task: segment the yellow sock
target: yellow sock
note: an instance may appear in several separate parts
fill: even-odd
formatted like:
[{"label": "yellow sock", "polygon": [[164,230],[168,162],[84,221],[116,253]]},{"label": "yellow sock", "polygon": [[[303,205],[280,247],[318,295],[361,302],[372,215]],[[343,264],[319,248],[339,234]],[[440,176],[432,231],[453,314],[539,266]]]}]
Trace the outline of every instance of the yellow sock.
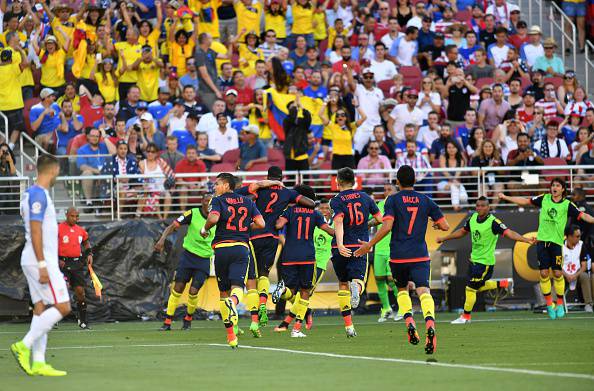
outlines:
[{"label": "yellow sock", "polygon": [[477,290],[467,286],[466,289],[464,308],[465,313],[471,313],[475,304],[476,300],[476,296]]},{"label": "yellow sock", "polygon": [[233,288],[231,291],[231,297],[235,297],[237,299],[237,303],[241,303],[242,299],[243,301],[244,292],[243,288],[236,287],[238,288]]},{"label": "yellow sock", "polygon": [[563,297],[565,292],[565,281],[563,276],[559,276],[561,277],[553,277],[553,284],[557,297]]},{"label": "yellow sock", "polygon": [[408,291],[400,291],[397,295],[397,301],[399,308],[399,313],[402,314],[408,314],[412,313],[412,302],[409,294]]},{"label": "yellow sock", "polygon": [[346,290],[339,290],[338,292],[338,296],[339,308],[341,312],[346,311],[350,311],[351,309],[351,295],[350,291]]},{"label": "yellow sock", "polygon": [[197,306],[198,298],[198,294],[194,295],[190,295],[188,296],[187,311],[188,315],[190,315],[194,314],[195,311]]},{"label": "yellow sock", "polygon": [[287,288],[283,294],[281,296],[282,299],[289,302],[293,303],[294,301],[294,296],[295,296],[291,290]]},{"label": "yellow sock", "polygon": [[259,311],[258,310],[258,302],[259,300],[258,295],[258,291],[255,289],[249,289],[247,293],[247,307],[250,312],[254,311],[255,312]]},{"label": "yellow sock", "polygon": [[[496,280],[489,280],[484,283],[486,284],[477,290],[480,292],[486,291],[488,290],[492,290],[496,289],[498,285]],[[468,287],[467,288],[468,290]]]},{"label": "yellow sock", "polygon": [[542,294],[546,296],[551,294],[551,286],[550,277],[544,277],[544,279],[541,275],[539,282]]},{"label": "yellow sock", "polygon": [[365,284],[363,280],[357,279],[352,280],[356,282],[359,284],[360,288],[360,295],[363,294],[363,293],[365,289]]},{"label": "yellow sock", "polygon": [[257,290],[260,296],[265,295],[267,298],[269,293],[270,283],[269,278],[266,276],[260,276],[257,280]]},{"label": "yellow sock", "polygon": [[430,318],[435,319],[435,311],[434,307],[435,307],[434,301],[430,293],[425,293],[420,296],[421,307],[425,319]]},{"label": "yellow sock", "polygon": [[296,315],[296,319],[301,320],[303,320],[305,317],[309,303],[309,301],[300,298],[292,308],[291,311],[292,312]]},{"label": "yellow sock", "polygon": [[228,305],[228,298],[224,298],[226,299],[220,299],[219,303],[221,315],[221,317],[224,323],[228,323],[230,322],[229,318],[230,312]]},{"label": "yellow sock", "polygon": [[172,287],[168,301],[167,309],[166,314],[169,316],[173,316],[177,307],[180,296],[181,297],[182,293],[180,293],[176,292]]}]

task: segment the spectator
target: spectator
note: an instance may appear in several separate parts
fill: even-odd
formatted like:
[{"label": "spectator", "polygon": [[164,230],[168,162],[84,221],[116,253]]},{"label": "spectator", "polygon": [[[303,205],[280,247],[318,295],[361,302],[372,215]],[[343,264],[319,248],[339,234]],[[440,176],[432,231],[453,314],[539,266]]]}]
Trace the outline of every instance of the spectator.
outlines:
[{"label": "spectator", "polygon": [[225,109],[224,113],[226,114],[229,119],[229,123],[234,114],[237,103],[238,93],[234,88],[229,88],[225,93],[224,99],[225,105]]},{"label": "spectator", "polygon": [[501,149],[501,156],[505,162],[510,151],[517,148],[517,138],[518,134],[523,133],[524,129],[523,124],[516,119],[514,111],[510,111],[502,118],[502,123],[498,125],[493,132],[492,138]]},{"label": "spectator", "polygon": [[185,127],[186,119],[188,115],[184,108],[184,101],[180,99],[175,101],[173,106],[161,120],[160,123],[160,128],[166,130],[166,134],[171,135],[174,131],[182,129]]},{"label": "spectator", "polygon": [[[111,144],[115,146],[117,142],[121,140],[126,141],[129,136],[128,135],[126,127],[126,121],[122,118],[117,118],[115,122],[114,134],[109,137],[109,142],[110,140]],[[104,129],[103,132],[107,132],[110,130],[108,129]]]},{"label": "spectator", "polygon": [[196,66],[196,60],[192,57],[186,58],[186,68],[187,72],[179,79],[179,83],[180,83],[182,87],[188,86],[192,86],[196,92],[199,88],[198,73]]},{"label": "spectator", "polygon": [[[174,170],[175,174],[187,174],[206,173],[206,167],[204,163],[198,156],[196,146],[190,144],[186,149],[185,157],[177,164]],[[200,185],[201,179],[205,179],[207,178],[195,177],[189,177],[185,176],[182,178],[176,175],[176,185],[180,199],[180,207],[182,210],[186,210],[188,205],[188,198],[192,196],[196,196]]]},{"label": "spectator", "polygon": [[510,90],[510,94],[506,98],[506,99],[510,106],[511,110],[517,111],[523,103],[523,98],[520,94],[521,88],[521,81],[518,79],[512,79],[509,84]]},{"label": "spectator", "polygon": [[[17,172],[14,163],[14,156],[12,152],[7,143],[2,143],[0,146],[0,177],[16,176]],[[4,194],[5,187],[2,192]],[[2,206],[6,208],[6,205]]]},{"label": "spectator", "polygon": [[546,137],[535,142],[533,149],[540,157],[544,159],[556,157],[558,158],[565,159],[569,158],[569,150],[564,140],[559,138],[559,121],[552,120],[546,123]]},{"label": "spectator", "polygon": [[354,93],[356,100],[360,106],[361,112],[365,114],[365,119],[358,128],[354,136],[354,147],[357,152],[360,152],[371,137],[375,126],[381,124],[380,109],[380,105],[384,99],[382,91],[378,88],[374,86],[374,72],[369,68],[364,68],[362,75],[362,84],[356,83],[350,68],[346,68],[342,71],[346,73],[349,86]]},{"label": "spectator", "polygon": [[[77,166],[83,176],[88,176],[99,175],[109,152],[105,143],[100,141],[101,133],[97,128],[86,128],[85,132],[87,137],[87,143],[78,149],[77,154]],[[83,179],[81,181],[85,198],[86,212],[91,214],[95,195],[95,189],[96,181],[92,179]]]},{"label": "spectator", "polygon": [[[93,126],[101,130],[114,129],[116,125],[116,109],[114,103],[105,103],[103,107],[103,117],[97,121],[93,122]],[[73,111],[77,111],[76,110],[73,103]]]},{"label": "spectator", "polygon": [[[433,141],[430,150],[430,158],[431,162],[438,160],[440,156],[445,154],[445,149],[447,142],[452,141],[456,141],[452,138],[451,129],[451,125],[447,122],[440,126],[439,134],[439,138]],[[460,150],[462,146],[458,146]]]},{"label": "spectator", "polygon": [[161,128],[161,121],[173,107],[173,104],[169,101],[171,94],[169,88],[164,86],[158,88],[158,96],[156,100],[148,105],[148,111],[153,117],[158,124],[160,130],[164,131],[168,130],[165,128]]},{"label": "spectator", "polygon": [[[0,215],[5,214],[18,214],[19,204],[19,183],[11,181],[0,181]],[[8,144],[4,143],[0,143],[0,178],[5,178],[15,176],[18,174],[14,163],[14,156]]]},{"label": "spectator", "polygon": [[15,58],[13,62],[13,50],[4,49],[0,54],[0,85],[3,85],[0,89],[0,109],[6,116],[8,120],[8,127],[12,130],[9,135],[10,139],[5,141],[9,143],[10,149],[14,148],[15,143],[18,141],[20,132],[25,130],[23,115],[23,111],[24,105],[20,79],[22,72],[28,65],[27,56],[21,47],[17,45],[17,50],[20,54],[20,62]]},{"label": "spectator", "polygon": [[283,128],[285,135],[285,142],[283,146],[283,152],[286,159],[286,171],[303,170],[309,170],[309,165],[307,152],[309,147],[307,137],[312,120],[310,112],[303,108],[298,94],[296,99],[287,105],[288,113],[287,117],[283,121]]},{"label": "spectator", "polygon": [[[572,1],[562,0],[562,10],[570,19],[572,24],[577,25],[578,50],[582,53],[586,52],[585,51],[586,27],[587,1]],[[571,29],[566,27],[565,30],[565,34],[571,34]],[[569,48],[565,51],[568,52]]]},{"label": "spectator", "polygon": [[417,140],[423,143],[427,146],[431,146],[434,141],[439,138],[440,127],[439,122],[439,115],[436,111],[432,111],[428,113],[427,120],[427,125],[420,127],[417,136]]},{"label": "spectator", "polygon": [[[217,99],[213,104],[210,112],[205,114],[200,117],[198,124],[198,131],[203,132],[209,133],[215,131],[218,127],[217,118],[216,118],[219,113],[224,113],[226,106],[224,100]],[[231,120],[229,117],[228,119],[229,123]]]},{"label": "spectator", "polygon": [[545,54],[543,45],[541,43],[542,34],[541,30],[539,26],[533,25],[530,29],[528,33],[528,42],[523,44],[520,49],[520,56],[527,64],[531,68],[533,67],[537,59]]},{"label": "spectator", "polygon": [[480,147],[486,138],[486,134],[483,128],[479,127],[476,127],[471,130],[469,137],[468,143],[466,147],[466,153],[471,159],[477,156],[480,152]]},{"label": "spectator", "polygon": [[240,104],[235,107],[234,117],[231,121],[231,127],[239,134],[244,126],[249,125],[249,121],[246,115],[247,113],[247,109],[244,105]]},{"label": "spectator", "polygon": [[118,113],[118,116],[124,117],[127,121],[128,120],[136,115],[136,109],[140,101],[140,89],[134,85],[127,90],[126,101],[120,101]]},{"label": "spectator", "polygon": [[570,291],[574,291],[579,280],[581,290],[585,305],[585,312],[592,313],[593,295],[594,277],[589,274],[588,265],[591,261],[588,252],[588,248],[581,239],[582,233],[578,225],[570,225],[565,230],[566,236],[562,251],[563,255],[563,275],[569,286]]},{"label": "spectator", "polygon": [[[219,75],[217,80],[220,87],[223,91],[228,89],[232,87],[233,83],[233,65],[229,62],[223,62],[220,67],[221,71]],[[199,87],[199,92],[201,91]]]},{"label": "spectator", "polygon": [[[119,140],[116,144],[116,153],[109,158],[105,158],[105,163],[101,169],[101,175],[112,175],[114,179],[119,176],[126,175],[133,175],[140,174],[137,161],[133,155],[130,155],[127,143],[123,140]],[[129,202],[136,198],[134,190],[130,185],[132,183],[137,183],[138,179],[128,179],[118,178],[118,187],[119,193],[117,196],[121,203]],[[108,198],[110,197],[110,191],[111,187],[106,183],[102,181],[101,185],[102,189],[101,193],[103,197]]]},{"label": "spectator", "polygon": [[229,150],[237,149],[239,147],[238,134],[236,131],[230,128],[227,116],[223,113],[216,114],[218,128],[208,134],[209,146],[218,154],[222,156]]},{"label": "spectator", "polygon": [[524,44],[529,42],[528,27],[526,21],[520,20],[516,25],[516,33],[509,38],[509,42],[519,51]]},{"label": "spectator", "polygon": [[300,66],[307,61],[306,51],[307,47],[307,43],[305,37],[301,36],[297,36],[295,39],[295,45],[294,50],[291,51],[289,57],[291,59],[295,66]]},{"label": "spectator", "polygon": [[580,115],[577,113],[572,113],[562,121],[559,126],[559,134],[564,140],[568,147],[573,143],[576,137],[578,131],[580,127],[581,119]]},{"label": "spectator", "polygon": [[[507,157],[506,165],[512,167],[527,167],[542,166],[544,163],[542,158],[536,154],[534,152],[530,147],[530,141],[529,136],[525,133],[520,133],[517,138],[517,149],[510,151]],[[512,171],[509,175],[507,187],[511,190],[519,190],[531,186],[522,184],[523,180],[519,171]]]},{"label": "spectator", "polygon": [[178,139],[178,149],[181,153],[185,153],[187,146],[192,145],[196,146],[196,138],[198,118],[195,114],[191,113],[186,116],[185,126],[183,129],[172,131],[174,132],[170,133]]},{"label": "spectator", "polygon": [[579,86],[576,87],[572,97],[574,99],[569,99],[566,106],[565,105],[564,114],[567,116],[573,114],[577,114],[580,118],[584,117],[588,109],[594,109],[594,105],[591,101],[587,99],[586,94],[584,87]]},{"label": "spectator", "polygon": [[499,26],[495,32],[496,42],[488,46],[487,51],[490,63],[497,68],[506,60],[508,56],[508,52],[512,47],[508,42],[507,30],[505,27]]},{"label": "spectator", "polygon": [[323,124],[330,129],[328,133],[331,135],[333,149],[332,160],[332,169],[337,170],[341,168],[348,167],[354,169],[356,165],[354,156],[353,143],[353,136],[360,125],[366,120],[366,116],[362,109],[358,106],[356,100],[354,103],[358,108],[359,119],[354,122],[349,122],[348,113],[343,109],[336,112],[334,121],[331,122],[324,114],[321,117]]},{"label": "spectator", "polygon": [[220,162],[223,158],[214,151],[214,150],[209,148],[208,134],[203,132],[199,132],[197,136],[197,148],[198,158],[203,161],[208,171],[210,171],[213,164]]},{"label": "spectator", "polygon": [[31,127],[35,134],[35,139],[46,151],[51,144],[55,131],[61,123],[59,115],[60,113],[60,107],[55,103],[56,97],[56,92],[50,88],[44,88],[40,93],[41,102],[31,107],[30,116]]},{"label": "spectator", "polygon": [[[264,43],[260,44],[258,48],[261,50],[264,56],[264,60],[267,61],[272,57],[277,55],[280,50],[282,46],[277,43],[277,38],[286,38],[284,37],[278,37],[276,31],[273,29],[268,29],[265,33],[264,39]],[[266,13],[266,18],[273,18],[283,20],[285,16],[281,14],[285,12],[280,9],[280,0],[273,0],[269,6],[268,10]],[[285,24],[283,22],[282,25],[279,25],[279,33],[286,32]],[[267,27],[269,22],[267,22]]]},{"label": "spectator", "polygon": [[[481,144],[477,155],[472,158],[470,166],[482,168],[485,167],[502,167],[505,165],[494,142],[490,140],[484,140]],[[495,206],[499,203],[499,199],[496,195],[504,190],[504,186],[502,183],[498,183],[497,178],[497,172],[488,172],[485,176],[485,181],[483,187],[483,195],[493,198],[492,204]]]},{"label": "spectator", "polygon": [[481,102],[478,113],[478,122],[480,126],[484,127],[487,131],[492,130],[499,124],[503,123],[503,117],[511,108],[510,104],[503,99],[504,95],[503,88],[500,84],[495,84],[492,88],[492,97]]},{"label": "spectator", "polygon": [[127,120],[126,123],[126,128],[129,128],[134,125],[140,125],[141,122],[140,119],[143,114],[148,112],[148,105],[145,101],[140,101],[137,105],[135,111],[135,115]]},{"label": "spectator", "polygon": [[[451,202],[454,209],[456,211],[460,210],[460,205],[468,203],[468,195],[461,179],[462,175],[462,171],[459,170],[455,172],[443,172],[444,179],[437,183],[437,188],[439,192],[449,191],[451,196]],[[439,156],[439,166],[442,168],[461,168],[466,166],[466,162],[459,147],[456,142],[451,140],[446,142],[445,153]]]},{"label": "spectator", "polygon": [[307,153],[308,157],[308,163],[311,170],[320,168],[325,159],[325,155],[323,151],[321,143],[316,139],[312,132],[309,132],[307,138],[308,136],[308,149]]},{"label": "spectator", "polygon": [[361,155],[362,158],[368,155],[369,148],[369,144],[373,142],[377,142],[379,146],[379,153],[382,155],[387,157],[393,167],[396,160],[395,149],[395,145],[391,138],[386,137],[386,133],[385,128],[381,125],[379,125],[374,128],[373,133],[373,137],[366,145]]},{"label": "spectator", "polygon": [[315,70],[311,72],[309,79],[309,86],[303,90],[303,95],[309,97],[314,98],[325,99],[328,95],[328,91],[326,87],[322,85],[323,81],[321,72],[319,70]]},{"label": "spectator", "polygon": [[563,78],[563,82],[557,89],[557,95],[564,106],[568,104],[570,100],[574,99],[574,94],[579,85],[575,72],[571,70],[567,70]]},{"label": "spectator", "polygon": [[[360,159],[357,165],[358,170],[372,169],[375,170],[387,170],[392,168],[390,161],[386,156],[380,154],[380,144],[376,141],[370,141],[367,145],[367,156]],[[385,174],[379,173],[373,174],[366,174],[364,185],[368,187],[383,187],[383,185],[386,181],[388,179]]]},{"label": "spectator", "polygon": [[73,112],[72,102],[66,100],[62,102],[61,110],[58,115],[61,122],[57,129],[56,136],[57,134],[57,149],[56,153],[59,155],[66,155],[69,142],[75,137],[80,134],[80,132],[83,127],[83,119],[81,115],[78,115]]},{"label": "spectator", "polygon": [[536,113],[535,104],[534,91],[529,90],[524,93],[522,100],[522,105],[517,109],[517,113],[518,117],[521,122],[526,124],[532,121],[534,117],[535,111]]},{"label": "spectator", "polygon": [[590,133],[587,128],[582,126],[578,131],[575,139],[570,147],[572,159],[574,163],[579,164],[581,163],[581,156],[588,153],[592,140],[594,137],[594,133]]},{"label": "spectator", "polygon": [[199,76],[199,89],[201,100],[207,107],[211,107],[216,99],[222,99],[222,95],[217,84],[217,77],[216,64],[215,60],[218,58],[227,58],[226,55],[219,54],[211,48],[212,42],[212,36],[208,33],[201,33],[198,37],[198,45],[195,52],[195,60]]},{"label": "spectator", "polygon": [[547,82],[549,83],[545,83],[544,92],[545,94],[543,99],[538,100],[535,104],[535,108],[542,108],[544,112],[544,120],[547,121],[557,116],[563,114],[563,108],[557,97],[555,93],[555,88],[553,83]]},{"label": "spectator", "polygon": [[[461,56],[462,56],[466,63],[471,64],[476,64],[476,52],[480,49],[484,50],[484,48],[477,42],[478,38],[477,37],[477,33],[473,30],[468,30],[465,34],[466,46],[459,48],[459,52]],[[483,55],[486,59],[486,52],[483,52]]]},{"label": "spectator", "polygon": [[240,156],[238,164],[238,169],[243,171],[248,170],[255,164],[266,163],[268,159],[267,154],[267,149],[263,143],[258,139],[259,133],[259,129],[257,125],[246,125],[241,129],[240,137],[242,142],[240,146]]},{"label": "spectator", "polygon": [[428,150],[426,145],[422,142],[417,140],[417,133],[415,125],[411,124],[406,124],[404,128],[404,140],[396,145],[395,154],[396,152],[396,158],[400,157],[406,149],[406,143],[409,141],[414,141],[417,146],[417,152],[418,152],[426,156],[428,155]]},{"label": "spectator", "polygon": [[391,133],[394,140],[405,140],[404,133],[405,125],[410,124],[414,125],[416,130],[423,122],[424,113],[417,107],[416,107],[418,99],[418,91],[414,89],[410,89],[405,94],[405,103],[400,104],[395,107],[390,114],[390,115],[393,120],[392,131]]},{"label": "spectator", "polygon": [[480,30],[479,36],[479,40],[486,49],[492,44],[496,42],[495,33],[496,29],[495,16],[492,14],[486,14],[484,17],[484,28]]},{"label": "spectator", "polygon": [[61,26],[57,26],[56,31],[64,37],[64,47],[59,46],[57,39],[54,35],[47,35],[43,43],[43,48],[39,47],[36,40],[31,40],[34,49],[41,62],[41,78],[40,83],[42,88],[46,88],[53,89],[57,94],[61,95],[64,91],[64,87],[66,82],[65,77],[65,70],[66,54],[69,50],[70,43],[70,39]]},{"label": "spectator", "polygon": [[143,145],[148,145],[149,143],[153,143],[157,146],[160,151],[165,150],[166,146],[165,139],[165,135],[160,131],[156,129],[153,117],[147,110],[140,116],[141,141]]},{"label": "spectator", "polygon": [[411,26],[406,28],[404,36],[400,36],[393,42],[389,50],[389,55],[392,61],[398,66],[412,66],[417,65],[418,41],[417,43],[418,33],[419,35],[418,28]]},{"label": "spectator", "polygon": [[162,152],[160,156],[168,165],[170,167],[175,170],[177,164],[185,157],[182,153],[178,151],[178,142],[177,137],[171,135],[166,137],[166,151]]},{"label": "spectator", "polygon": [[[571,198],[573,202],[580,211],[589,214],[593,212],[593,208],[588,204],[586,197],[586,189],[578,187],[574,187]],[[593,233],[591,225],[584,221],[580,219],[574,220],[572,218],[571,224],[575,224],[579,227],[582,234],[582,239],[584,243],[588,249],[592,250],[593,239],[592,234]]]},{"label": "spectator", "polygon": [[195,115],[199,118],[209,110],[207,106],[202,103],[202,100],[198,102],[196,92],[193,86],[189,85],[183,88],[182,96],[184,103],[184,110],[189,113],[193,113]]},{"label": "spectator", "polygon": [[375,50],[375,58],[371,60],[370,68],[374,75],[374,79],[376,83],[386,80],[391,80],[398,73],[396,67],[393,62],[386,59],[386,45],[382,42],[376,42],[374,46]]},{"label": "spectator", "polygon": [[545,72],[548,77],[563,77],[565,71],[564,69],[563,60],[554,53],[557,47],[556,41],[552,37],[546,39],[543,45],[545,54],[537,58],[533,66],[533,70],[540,70]]},{"label": "spectator", "polygon": [[463,122],[466,111],[470,106],[470,95],[478,93],[478,89],[475,87],[465,79],[463,70],[459,69],[449,77],[445,86],[445,95],[448,99],[447,114],[448,121],[454,126],[456,126]]},{"label": "spectator", "polygon": [[[171,202],[171,195],[169,191],[175,184],[175,177],[172,170],[167,164],[164,159],[160,158],[157,146],[153,144],[149,144],[146,149],[147,157],[139,162],[139,167],[141,174],[151,176],[144,181],[144,195],[140,197],[137,209],[137,217],[141,217],[141,213],[156,213],[159,218],[163,219],[167,218]],[[163,201],[163,212],[161,213],[160,201]]]},{"label": "spectator", "polygon": [[375,55],[374,53],[374,49],[372,45],[370,45],[370,38],[368,34],[364,32],[360,32],[357,37],[358,45],[352,49],[352,57],[361,63],[363,62],[368,63],[372,61]]},{"label": "spectator", "polygon": [[435,85],[434,81],[429,77],[424,77],[422,81],[422,87],[416,104],[419,109],[423,112],[423,120],[426,121],[428,114],[432,111],[437,112],[441,112],[441,103],[442,103],[440,94],[436,92]]},{"label": "spectator", "polygon": [[248,87],[253,90],[261,89],[268,85],[268,80],[266,72],[267,68],[266,69],[266,64],[263,60],[259,59],[255,63],[255,74],[252,75],[246,78],[246,82]]},{"label": "spectator", "polygon": [[406,143],[406,153],[399,157],[397,160],[395,169],[397,170],[401,167],[405,165],[411,166],[415,171],[416,180],[415,181],[415,186],[419,187],[423,190],[428,190],[422,188],[430,184],[429,179],[425,179],[428,174],[427,170],[431,169],[431,165],[427,159],[427,157],[417,152],[417,147],[416,142],[410,141]]},{"label": "spectator", "polygon": [[454,137],[460,146],[466,149],[469,142],[470,134],[475,127],[477,120],[477,111],[469,107],[464,116],[464,123],[455,128]]}]

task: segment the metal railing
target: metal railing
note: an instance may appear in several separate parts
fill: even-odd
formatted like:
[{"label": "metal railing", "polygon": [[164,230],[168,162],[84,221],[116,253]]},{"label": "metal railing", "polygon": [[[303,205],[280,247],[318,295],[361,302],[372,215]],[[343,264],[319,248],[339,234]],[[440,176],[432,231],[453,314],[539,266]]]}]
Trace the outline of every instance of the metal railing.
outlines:
[{"label": "metal railing", "polygon": [[9,129],[8,120],[7,116],[1,111],[0,112],[0,117],[1,117],[4,124],[5,140],[6,143],[9,143],[10,139],[10,133]]},{"label": "metal railing", "polygon": [[530,28],[533,24],[533,2],[536,8],[538,6],[537,16],[538,14],[538,26],[543,27],[543,17],[544,13],[543,10],[544,4],[544,0],[526,0],[527,7],[523,6],[524,1],[520,0],[519,5],[522,11],[527,10],[527,20]]},{"label": "metal railing", "polygon": [[0,177],[0,215],[19,215],[20,203],[21,194],[30,186],[30,181],[29,177],[15,176],[9,177]]},{"label": "metal railing", "polygon": [[[549,23],[551,36],[556,36],[555,28],[559,30],[558,33],[561,38],[561,49],[562,53],[561,56],[565,67],[567,70],[567,56],[565,56],[566,42],[567,40],[571,48],[571,54],[573,66],[573,70],[577,70],[577,28],[573,22],[562,10],[557,4],[551,1],[549,11]],[[568,34],[565,30],[566,25],[571,28],[571,34]],[[560,14],[560,19],[557,18],[556,13]]]},{"label": "metal railing", "polygon": [[594,45],[588,40],[586,40],[585,51],[585,84],[586,92],[591,93],[590,86],[590,77],[594,77]]}]

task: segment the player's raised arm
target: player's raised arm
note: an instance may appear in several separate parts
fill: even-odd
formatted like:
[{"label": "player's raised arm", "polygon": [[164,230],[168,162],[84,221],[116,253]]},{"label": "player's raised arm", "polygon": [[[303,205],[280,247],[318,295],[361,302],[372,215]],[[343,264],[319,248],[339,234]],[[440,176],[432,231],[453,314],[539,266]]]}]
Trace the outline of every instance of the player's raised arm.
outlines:
[{"label": "player's raised arm", "polygon": [[530,199],[528,198],[522,197],[508,196],[503,193],[499,193],[498,196],[499,199],[502,200],[513,203],[519,206],[529,206],[532,204]]},{"label": "player's raised arm", "polygon": [[174,220],[163,232],[161,236],[157,242],[155,243],[154,248],[155,251],[160,252],[163,250],[164,246],[165,239],[172,233],[176,231],[179,228],[180,224],[176,221],[178,220]]},{"label": "player's raised arm", "polygon": [[283,183],[281,181],[275,180],[270,180],[266,179],[268,180],[264,180],[256,182],[255,182],[249,185],[249,189],[250,193],[254,193],[261,189],[268,188],[275,186],[284,187]]},{"label": "player's raised arm", "polygon": [[510,229],[509,229],[504,232],[503,236],[504,236],[512,240],[531,244],[536,244],[537,240],[536,237],[527,237],[523,236],[516,232]]},{"label": "player's raised arm", "polygon": [[443,243],[450,240],[453,240],[462,238],[468,234],[468,232],[464,227],[455,231],[449,235],[443,237],[439,237],[436,239],[437,243]]}]

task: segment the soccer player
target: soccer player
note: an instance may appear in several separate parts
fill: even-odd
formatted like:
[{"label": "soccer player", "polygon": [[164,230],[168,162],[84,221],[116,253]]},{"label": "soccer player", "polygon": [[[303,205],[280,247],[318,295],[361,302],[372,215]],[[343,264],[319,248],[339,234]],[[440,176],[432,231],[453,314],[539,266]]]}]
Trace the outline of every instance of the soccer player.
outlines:
[{"label": "soccer player", "polygon": [[238,344],[235,328],[238,323],[238,315],[236,306],[241,302],[243,296],[244,284],[250,260],[249,239],[249,230],[264,229],[265,223],[260,212],[252,200],[239,194],[234,193],[236,181],[235,177],[229,173],[222,173],[217,176],[214,187],[216,196],[211,200],[209,213],[205,225],[200,229],[200,234],[203,238],[207,238],[212,227],[216,226],[216,231],[213,240],[215,272],[220,293],[220,311],[227,333],[228,344],[234,349]]},{"label": "soccer player", "polygon": [[471,233],[472,248],[470,258],[469,279],[466,285],[464,311],[459,318],[450,323],[455,324],[463,324],[470,323],[472,310],[476,301],[476,293],[501,288],[512,291],[513,279],[504,279],[499,281],[491,280],[496,260],[495,251],[499,235],[503,235],[511,240],[534,244],[537,239],[525,237],[510,229],[500,220],[490,213],[490,206],[487,197],[481,196],[476,200],[476,210],[466,222],[465,226],[447,236],[437,238],[437,243],[442,243],[446,241],[461,238]]},{"label": "soccer player", "polygon": [[415,176],[414,170],[411,166],[405,165],[400,167],[397,173],[397,183],[400,191],[388,197],[385,204],[385,212],[382,226],[373,239],[367,243],[361,243],[361,247],[355,252],[355,256],[361,256],[369,252],[373,245],[380,241],[391,231],[390,256],[391,270],[398,289],[397,299],[400,311],[404,313],[409,342],[414,345],[419,344],[419,337],[412,313],[412,304],[408,289],[408,282],[413,281],[416,287],[426,325],[426,337],[425,352],[432,355],[435,350],[436,344],[434,301],[429,291],[430,269],[430,259],[425,238],[428,219],[433,219],[433,227],[444,231],[449,230],[449,226],[439,207],[427,196],[414,190]]},{"label": "soccer player", "polygon": [[[84,264],[88,266],[93,264],[93,255],[87,231],[78,225],[79,217],[79,213],[75,207],[69,207],[66,213],[66,220],[58,225],[58,234],[59,238],[58,247],[58,253],[60,269],[74,292],[77,301],[78,319],[78,324],[81,329],[91,329],[88,325],[87,308],[84,286],[85,286]],[[81,243],[85,250],[83,254],[81,251]]]},{"label": "soccer player", "polygon": [[260,328],[266,326],[268,319],[266,305],[268,298],[270,283],[268,276],[274,262],[278,248],[278,237],[275,225],[278,218],[291,202],[304,207],[315,208],[314,200],[301,196],[295,190],[284,188],[282,184],[282,170],[276,166],[271,166],[268,171],[267,180],[272,181],[277,181],[277,185],[264,187],[258,183],[236,190],[237,193],[246,196],[252,194],[257,207],[261,212],[265,222],[265,227],[250,232],[250,240],[252,255],[247,284],[247,302],[251,315],[250,330],[255,337],[261,337]]},{"label": "soccer player", "polygon": [[59,268],[58,255],[58,227],[54,206],[49,194],[49,190],[55,183],[56,178],[59,174],[59,162],[55,157],[48,155],[41,155],[37,160],[37,179],[35,184],[25,191],[20,205],[21,213],[24,222],[26,235],[26,241],[21,257],[21,266],[26,277],[33,306],[33,316],[29,331],[22,340],[12,344],[10,348],[18,364],[28,375],[51,376],[66,376],[66,372],[55,369],[45,361],[45,353],[47,342],[47,335],[54,325],[71,312],[69,296],[65,280],[63,275]]},{"label": "soccer player", "polygon": [[[275,229],[280,230],[286,227],[284,247],[280,258],[282,279],[287,288],[282,296],[286,300],[291,300],[294,296],[293,305],[289,314],[285,319],[274,331],[285,331],[293,319],[297,319],[290,337],[298,338],[307,337],[301,330],[308,309],[310,296],[315,283],[316,269],[314,231],[317,227],[330,235],[334,235],[334,230],[328,226],[321,213],[312,208],[295,205],[290,207],[284,211],[277,221]],[[310,199],[315,199],[315,194],[311,186],[301,185],[295,188],[298,193]]]},{"label": "soccer player", "polygon": [[[579,210],[573,203],[566,199],[566,184],[563,179],[558,177],[551,180],[549,193],[530,198],[508,196],[502,193],[498,195],[499,199],[514,203],[520,206],[528,206],[532,205],[540,208],[539,221],[537,236],[537,252],[540,274],[540,287],[546,301],[548,316],[552,319],[565,317],[564,303],[565,281],[562,272],[563,261],[562,250],[564,242],[564,233],[569,217],[592,224],[594,223],[594,218],[590,215]],[[553,283],[557,297],[556,309],[553,303],[551,293],[550,268],[553,272]]]},{"label": "soccer player", "polygon": [[201,208],[193,208],[185,212],[170,224],[164,231],[154,247],[156,251],[162,251],[167,236],[176,231],[181,225],[188,225],[188,229],[183,242],[183,250],[175,274],[174,282],[169,298],[164,323],[160,329],[162,331],[170,331],[172,320],[180,298],[187,284],[192,280],[189,291],[186,316],[184,316],[182,330],[190,330],[193,317],[197,304],[199,291],[210,274],[210,260],[213,254],[211,244],[213,237],[213,230],[208,231],[209,235],[204,239],[200,234],[200,229],[205,225],[208,214],[208,208],[212,195],[204,193]]},{"label": "soccer player", "polygon": [[339,305],[344,322],[346,334],[348,338],[357,336],[352,320],[351,309],[359,307],[360,295],[364,292],[368,266],[366,253],[353,256],[353,249],[359,248],[361,242],[369,241],[368,221],[371,214],[377,222],[381,222],[381,214],[376,204],[366,193],[352,189],[355,185],[355,176],[353,170],[347,167],[337,171],[337,183],[340,192],[330,200],[330,206],[334,213],[335,237],[332,243],[332,262],[339,281],[339,288],[338,295]]}]

